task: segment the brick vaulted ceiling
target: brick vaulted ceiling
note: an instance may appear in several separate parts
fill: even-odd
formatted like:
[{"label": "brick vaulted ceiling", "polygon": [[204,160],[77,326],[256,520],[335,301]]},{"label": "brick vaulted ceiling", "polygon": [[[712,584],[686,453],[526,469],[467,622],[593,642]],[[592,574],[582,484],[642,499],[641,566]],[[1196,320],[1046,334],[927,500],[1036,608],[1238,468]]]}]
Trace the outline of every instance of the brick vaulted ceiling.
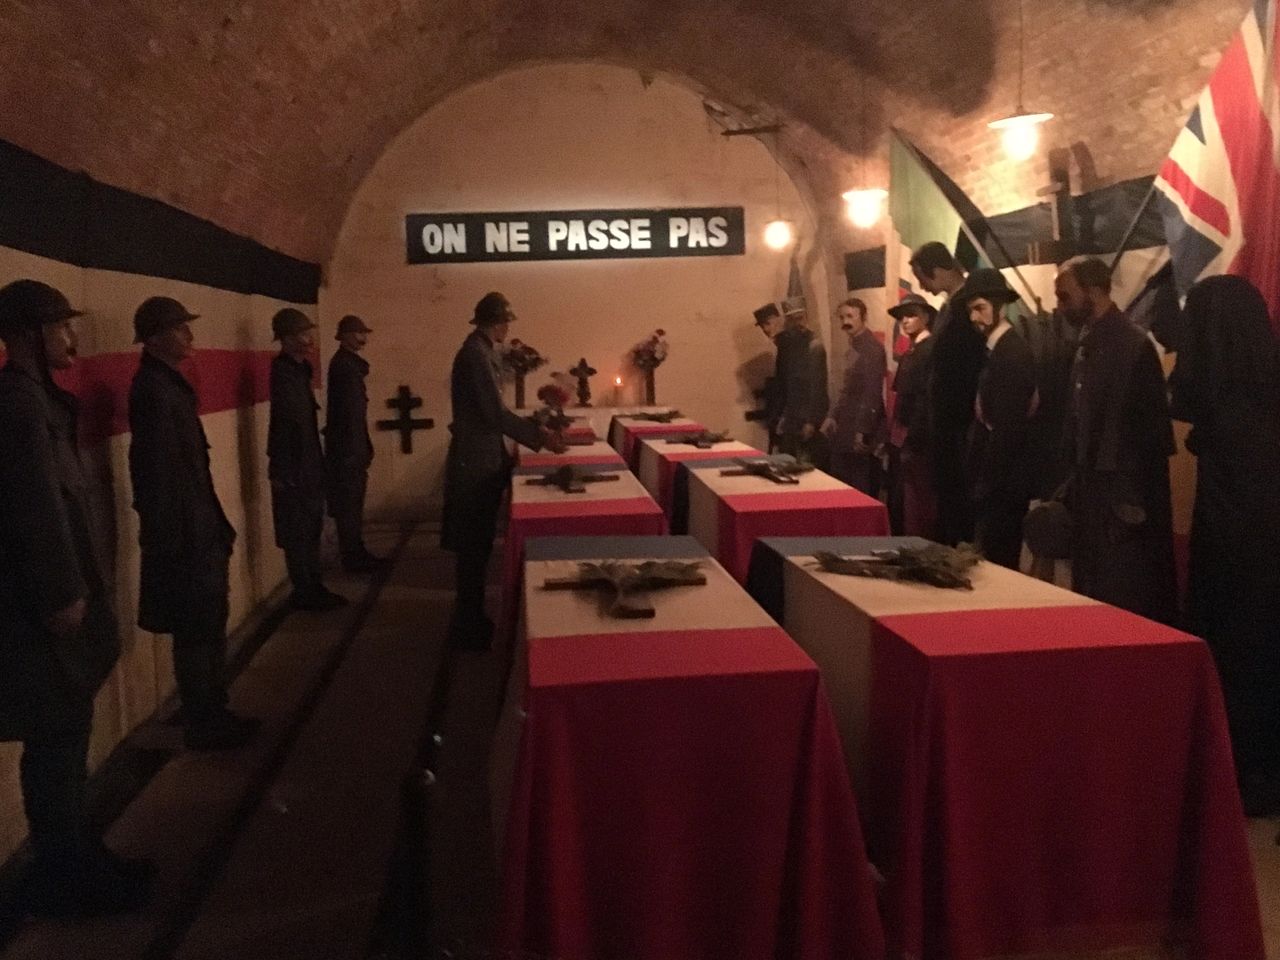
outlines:
[{"label": "brick vaulted ceiling", "polygon": [[[354,190],[393,137],[448,94],[508,69],[544,62],[596,60],[676,77],[742,116],[783,117],[792,131],[788,150],[816,172],[817,194],[837,187],[841,171],[904,115],[939,131],[977,128],[1012,104],[1007,52],[1016,49],[1016,0],[0,0],[0,137],[105,182],[162,200],[298,257],[326,262]],[[1066,45],[1039,51],[1051,68],[1135,101],[1159,76],[1133,78],[1133,72],[1167,70],[1171,55],[1184,65],[1177,91],[1156,106],[1166,144],[1208,70],[1205,55],[1223,45],[1249,0],[1025,0],[1036,23],[1027,38]],[[1174,34],[1167,49],[1143,38],[1142,54],[1098,64],[1083,33],[1095,25],[1102,43],[1115,34],[1117,23]],[[962,167],[973,154],[950,134],[933,138],[945,166]],[[1057,86],[1043,76],[1027,88],[1050,100]],[[1196,25],[1195,35],[1176,36],[1180,16]],[[864,90],[875,105],[864,112]]]}]

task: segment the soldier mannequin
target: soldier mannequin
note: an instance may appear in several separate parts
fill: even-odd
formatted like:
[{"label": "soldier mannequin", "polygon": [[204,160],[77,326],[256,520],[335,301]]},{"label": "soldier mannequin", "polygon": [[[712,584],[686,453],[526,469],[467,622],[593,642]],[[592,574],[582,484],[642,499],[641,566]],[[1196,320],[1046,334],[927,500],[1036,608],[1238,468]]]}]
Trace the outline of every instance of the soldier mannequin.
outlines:
[{"label": "soldier mannequin", "polygon": [[367,393],[365,383],[370,364],[358,355],[365,347],[371,330],[359,316],[347,315],[340,320],[336,336],[341,345],[332,357],[328,369],[325,457],[330,515],[335,519],[343,568],[349,572],[368,572],[377,568],[382,560],[368,551],[363,541],[363,517],[368,472],[373,453],[367,425]]},{"label": "soldier mannequin", "polygon": [[965,471],[965,454],[979,375],[985,359],[984,341],[965,316],[954,316],[950,298],[964,285],[966,274],[947,248],[939,242],[929,242],[915,251],[910,263],[917,280],[926,293],[949,297],[933,323],[933,348],[929,389],[931,461],[937,508],[936,533],[939,541],[949,545],[972,541],[974,534],[974,516],[970,482]]},{"label": "soldier mannequin", "polygon": [[494,625],[484,612],[484,589],[487,567],[496,533],[497,514],[514,465],[504,443],[504,436],[537,451],[545,446],[558,453],[568,449],[559,435],[504,408],[495,345],[504,341],[515,316],[505,296],[493,291],[477,302],[471,323],[476,327],[456,354],[451,375],[452,422],[445,474],[444,506],[441,545],[457,555],[457,579],[455,607],[449,630],[449,642],[455,649],[488,650]]},{"label": "soldier mannequin", "polygon": [[779,374],[781,367],[781,346],[777,340],[784,327],[783,315],[777,304],[771,302],[753,312],[754,322],[775,347],[774,374],[766,378],[763,388],[757,393],[761,400],[761,409],[747,413],[747,419],[762,421],[767,433],[769,453],[773,452],[778,421],[781,417],[782,401],[782,382]]},{"label": "soldier mannequin", "polygon": [[964,313],[984,340],[987,357],[980,374],[967,456],[973,483],[976,545],[985,558],[1013,570],[1019,569],[1024,521],[1032,491],[1035,466],[1030,443],[1031,419],[1038,401],[1034,363],[1029,345],[1003,314],[1004,308],[1018,299],[998,270],[982,269],[974,272],[953,299],[956,323]]},{"label": "soldier mannequin", "polygon": [[207,440],[199,417],[196,393],[177,366],[194,354],[190,321],[197,318],[177,301],[164,296],[145,300],[134,316],[135,342],[144,344],[142,359],[128,396],[131,437],[129,457],[134,503],[140,522],[141,568],[138,624],[147,631],[173,634],[175,673],[179,690],[187,746],[194,749],[232,749],[249,742],[257,728],[257,722],[228,711],[225,671],[228,603],[228,570],[235,534],[220,505],[211,476]]},{"label": "soldier mannequin", "polygon": [[1072,469],[1064,493],[1073,524],[1071,543],[1073,588],[1076,592],[1164,623],[1175,623],[1178,615],[1168,458],[1175,452],[1165,381],[1157,352],[1145,333],[1128,321],[1111,299],[1111,269],[1095,257],[1065,263],[1054,282],[1059,309],[1069,322],[1084,329],[1072,375],[1072,390],[1065,437]]},{"label": "soldier mannequin", "polygon": [[785,329],[774,339],[778,346],[778,378],[781,383],[781,414],[777,427],[777,449],[782,453],[805,459],[820,467],[825,467],[826,453],[825,439],[818,430],[826,418],[829,404],[826,350],[821,339],[808,328],[804,300],[798,297],[783,301]]},{"label": "soldier mannequin", "polygon": [[844,482],[873,497],[879,495],[881,480],[880,462],[877,450],[884,440],[885,426],[884,390],[887,362],[883,346],[866,325],[866,305],[859,298],[849,298],[836,310],[842,327],[851,340],[840,394],[820,430],[831,442],[830,459],[831,473]]},{"label": "soldier mannequin", "polygon": [[76,445],[76,400],[54,384],[49,373],[74,365],[76,339],[70,320],[79,314],[56,289],[35,281],[21,280],[0,289],[0,334],[8,355],[0,376],[0,638],[0,739],[23,742],[20,778],[34,859],[23,889],[26,910],[39,915],[80,916],[136,909],[146,900],[152,872],[148,862],[121,859],[89,835],[85,812],[86,766],[94,697],[116,662],[121,641],[110,601],[103,545]]},{"label": "soldier mannequin", "polygon": [[308,358],[313,346],[314,323],[298,309],[284,308],[272,318],[273,336],[281,342],[282,348],[271,364],[268,452],[274,526],[277,545],[283,548],[293,591],[290,601],[294,609],[327,610],[346,605],[347,599],[328,590],[321,581],[319,552],[324,512],[324,466],[316,415],[318,407],[312,392],[312,368]]}]

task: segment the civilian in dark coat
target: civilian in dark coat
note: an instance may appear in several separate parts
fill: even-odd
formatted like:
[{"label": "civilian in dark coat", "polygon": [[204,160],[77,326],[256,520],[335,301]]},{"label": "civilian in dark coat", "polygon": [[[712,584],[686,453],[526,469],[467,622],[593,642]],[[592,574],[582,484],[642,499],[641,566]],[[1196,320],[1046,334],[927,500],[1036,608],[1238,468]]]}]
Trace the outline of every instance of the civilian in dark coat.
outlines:
[{"label": "civilian in dark coat", "polygon": [[496,531],[498,512],[514,465],[503,438],[509,438],[536,451],[547,445],[559,453],[566,449],[562,439],[532,421],[520,417],[503,406],[500,389],[500,371],[495,346],[503,341],[515,316],[506,297],[494,291],[478,301],[471,321],[477,328],[466,339],[454,359],[451,376],[452,423],[445,473],[444,508],[441,545],[457,555],[456,601],[449,634],[450,644],[458,649],[486,650],[492,640],[493,622],[484,614],[484,584]]},{"label": "civilian in dark coat", "polygon": [[1275,558],[1280,529],[1280,358],[1263,297],[1245,278],[1220,275],[1197,283],[1189,292],[1185,304],[1186,335],[1172,379],[1174,416],[1192,424],[1186,447],[1197,456],[1196,493],[1190,539],[1189,612],[1191,629],[1210,644],[1222,679],[1242,795],[1251,817],[1280,814],[1280,565]]},{"label": "civilian in dark coat", "polygon": [[152,297],[139,306],[134,318],[135,340],[145,345],[129,396],[130,443],[129,462],[134,504],[140,523],[141,569],[138,623],[145,630],[174,635],[174,663],[187,745],[196,749],[230,749],[246,744],[256,729],[255,721],[234,715],[226,708],[226,624],[228,615],[229,565],[235,534],[219,502],[210,472],[209,446],[199,417],[196,393],[177,366],[194,354],[190,321],[197,318],[170,297]]},{"label": "civilian in dark coat", "polygon": [[55,288],[23,279],[0,289],[0,332],[8,357],[0,375],[0,739],[22,741],[20,780],[35,861],[24,887],[27,909],[44,915],[90,914],[135,908],[145,899],[149,870],[143,863],[120,860],[89,834],[84,807],[87,757],[94,697],[116,662],[120,648],[118,626],[111,606],[103,539],[77,449],[75,399],[54,384],[49,372],[73,366],[76,340],[70,319],[79,315]]},{"label": "civilian in dark coat", "polygon": [[273,333],[283,346],[272,362],[270,376],[270,414],[267,451],[276,544],[284,550],[287,568],[293,586],[292,605],[297,609],[324,610],[344,605],[348,601],[325,588],[321,580],[319,552],[325,506],[323,457],[317,422],[317,405],[312,390],[312,369],[308,357],[314,346],[311,332],[316,325],[298,309],[284,308],[272,318]]},{"label": "civilian in dark coat", "polygon": [[381,560],[368,551],[363,541],[363,519],[369,467],[372,461],[373,449],[367,425],[367,393],[365,381],[370,365],[359,355],[366,345],[370,329],[358,316],[346,315],[339,322],[336,338],[342,343],[331,359],[328,370],[326,424],[324,430],[330,514],[334,517],[343,567],[350,572],[366,572],[376,568]]},{"label": "civilian in dark coat", "polygon": [[[933,326],[934,345],[930,391],[930,438],[938,509],[937,536],[941,542],[951,545],[972,540],[974,535],[974,512],[971,492],[972,486],[965,469],[968,436],[973,417],[978,377],[985,359],[985,346],[981,337],[963,315],[956,315],[949,300],[939,312]],[[934,242],[923,246],[912,255],[911,264],[918,281],[927,293],[953,296],[965,282],[965,273],[944,245]]]},{"label": "civilian in dark coat", "polygon": [[1123,316],[1110,297],[1110,271],[1106,264],[1091,258],[1066,264],[1055,281],[1059,308],[1070,322],[1086,326],[1072,374],[1073,400],[1066,426],[1071,471],[1066,500],[1072,519],[1072,570],[1075,591],[1167,624],[1178,620],[1168,459],[1174,450],[1164,376],[1156,351],[1146,335]]},{"label": "civilian in dark coat", "polygon": [[934,343],[930,327],[938,311],[919,294],[909,294],[888,312],[901,323],[901,329],[912,341],[909,349],[899,360],[893,383],[894,398],[893,421],[890,432],[891,475],[900,492],[890,498],[901,501],[901,534],[936,539],[937,506],[933,486],[933,468],[930,461],[929,428],[930,416],[929,391]]},{"label": "civilian in dark coat", "polygon": [[819,429],[826,419],[829,404],[826,350],[820,337],[808,328],[805,306],[801,297],[784,301],[783,309],[786,328],[777,336],[778,354],[777,381],[780,387],[781,416],[777,428],[779,452],[809,461],[820,467],[826,466],[827,448]]},{"label": "civilian in dark coat", "polygon": [[849,349],[842,388],[821,430],[829,440],[831,474],[872,497],[879,495],[881,470],[877,450],[885,440],[884,382],[887,369],[887,361],[883,345],[866,326],[866,305],[858,298],[849,298],[837,310],[842,329],[849,335]]},{"label": "civilian in dark coat", "polygon": [[979,378],[968,457],[975,509],[975,542],[984,558],[1014,570],[1019,569],[1023,522],[1028,508],[1035,474],[1031,454],[1030,425],[1036,402],[1035,365],[1029,346],[1004,315],[1004,308],[1018,299],[997,270],[976,270],[952,300],[956,311],[963,311],[985,341],[987,357]]}]

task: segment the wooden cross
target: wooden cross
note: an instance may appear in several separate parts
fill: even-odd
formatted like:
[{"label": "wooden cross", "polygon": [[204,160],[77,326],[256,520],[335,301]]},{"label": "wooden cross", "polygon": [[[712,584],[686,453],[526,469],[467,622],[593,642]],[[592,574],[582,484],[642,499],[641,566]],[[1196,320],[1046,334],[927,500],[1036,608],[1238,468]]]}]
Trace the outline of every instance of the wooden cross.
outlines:
[{"label": "wooden cross", "polygon": [[681,586],[705,585],[706,577],[700,570],[701,565],[698,561],[650,560],[635,565],[616,561],[586,562],[579,563],[579,574],[575,577],[547,578],[542,587],[549,590],[581,590],[606,588],[609,597],[607,612],[610,616],[627,619],[646,619],[655,617],[655,609],[645,597],[636,595],[659,589]]},{"label": "wooden cross", "polygon": [[799,475],[815,470],[812,464],[798,461],[788,456],[780,456],[757,460],[749,460],[742,458],[734,458],[739,467],[720,470],[720,476],[758,476],[769,480],[774,483],[784,485],[796,485],[800,483]]},{"label": "wooden cross", "polygon": [[423,402],[422,398],[413,396],[409,387],[405,385],[400,385],[396,396],[387,400],[385,405],[390,409],[398,411],[397,418],[376,421],[375,427],[380,430],[398,430],[400,434],[402,452],[408,454],[412,452],[412,438],[414,430],[434,428],[434,420],[430,418],[413,418],[410,412],[421,406]]},{"label": "wooden cross", "polygon": [[585,483],[591,483],[615,481],[620,479],[619,474],[601,474],[588,471],[575,464],[566,464],[553,471],[538,477],[531,478],[526,481],[526,485],[556,486],[566,493],[585,493]]},{"label": "wooden cross", "polygon": [[595,368],[591,367],[583,356],[576,366],[567,372],[578,380],[577,392],[578,396],[578,405],[582,407],[589,407],[591,395],[589,377],[594,376],[597,372]]},{"label": "wooden cross", "polygon": [[691,434],[684,436],[666,439],[668,444],[692,445],[697,449],[704,450],[712,449],[716,444],[732,442],[732,437],[726,432],[713,432],[704,430],[700,433]]}]

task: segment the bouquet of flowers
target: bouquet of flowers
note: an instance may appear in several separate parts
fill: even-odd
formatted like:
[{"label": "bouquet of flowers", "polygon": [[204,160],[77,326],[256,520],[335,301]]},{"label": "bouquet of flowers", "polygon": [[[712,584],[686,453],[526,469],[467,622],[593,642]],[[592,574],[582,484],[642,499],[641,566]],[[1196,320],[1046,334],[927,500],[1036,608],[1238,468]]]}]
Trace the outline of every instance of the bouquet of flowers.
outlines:
[{"label": "bouquet of flowers", "polygon": [[654,371],[666,358],[669,351],[669,345],[666,339],[665,329],[657,329],[649,338],[633,347],[630,354],[631,361],[637,368],[643,371]]},{"label": "bouquet of flowers", "polygon": [[545,365],[549,361],[537,349],[517,339],[512,339],[502,356],[502,364],[518,376],[524,376]]},{"label": "bouquet of flowers", "polygon": [[561,387],[553,383],[548,383],[538,389],[536,396],[545,405],[533,414],[535,421],[553,431],[562,431],[570,425],[573,420],[564,414],[564,407],[570,400],[570,394]]},{"label": "bouquet of flowers", "polygon": [[630,353],[630,361],[643,373],[645,389],[645,404],[650,405],[656,404],[656,393],[654,371],[667,358],[669,347],[664,329],[657,329],[649,338],[633,347]]}]

